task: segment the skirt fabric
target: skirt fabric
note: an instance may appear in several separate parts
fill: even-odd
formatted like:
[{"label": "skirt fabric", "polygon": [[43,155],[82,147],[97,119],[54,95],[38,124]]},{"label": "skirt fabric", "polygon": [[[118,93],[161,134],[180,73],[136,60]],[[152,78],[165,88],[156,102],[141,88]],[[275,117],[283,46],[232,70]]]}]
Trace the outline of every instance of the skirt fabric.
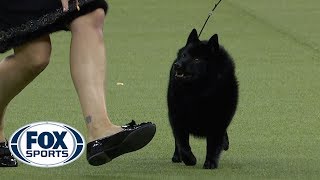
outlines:
[{"label": "skirt fabric", "polygon": [[0,0],[0,53],[3,53],[9,50],[41,36],[47,34],[62,30],[67,30],[70,23],[76,18],[80,16],[91,12],[101,7],[107,14],[108,6],[106,0],[78,0],[79,4],[80,10],[77,9],[75,0],[69,0],[69,8],[68,12],[63,12],[61,2],[60,0]]}]

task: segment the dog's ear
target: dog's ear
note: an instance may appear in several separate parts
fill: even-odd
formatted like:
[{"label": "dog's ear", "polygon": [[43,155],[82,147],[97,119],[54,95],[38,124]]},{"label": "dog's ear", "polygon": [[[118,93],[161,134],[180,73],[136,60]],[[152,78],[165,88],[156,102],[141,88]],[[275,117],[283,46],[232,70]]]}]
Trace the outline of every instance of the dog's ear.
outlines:
[{"label": "dog's ear", "polygon": [[209,48],[214,50],[218,50],[219,48],[219,43],[218,36],[219,35],[215,34],[209,39],[208,44]]},{"label": "dog's ear", "polygon": [[193,29],[189,35],[187,42],[187,44],[199,41],[198,36],[196,29]]}]

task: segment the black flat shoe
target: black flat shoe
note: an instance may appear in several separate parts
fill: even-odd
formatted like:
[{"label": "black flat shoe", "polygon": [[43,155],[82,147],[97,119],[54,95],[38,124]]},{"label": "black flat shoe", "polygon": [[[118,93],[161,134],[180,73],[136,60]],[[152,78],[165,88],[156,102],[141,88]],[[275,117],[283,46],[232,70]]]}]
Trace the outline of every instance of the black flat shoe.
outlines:
[{"label": "black flat shoe", "polygon": [[120,132],[111,136],[96,140],[87,144],[87,159],[90,165],[97,166],[104,164],[121,155],[141,149],[145,146],[151,141],[155,134],[156,130],[156,125],[152,123],[148,122],[149,123],[136,124],[134,120],[132,122],[122,127],[123,131]]},{"label": "black flat shoe", "polygon": [[0,145],[0,167],[17,167],[18,165],[18,163],[16,159],[14,158],[9,149],[8,144],[7,142],[1,142]]}]

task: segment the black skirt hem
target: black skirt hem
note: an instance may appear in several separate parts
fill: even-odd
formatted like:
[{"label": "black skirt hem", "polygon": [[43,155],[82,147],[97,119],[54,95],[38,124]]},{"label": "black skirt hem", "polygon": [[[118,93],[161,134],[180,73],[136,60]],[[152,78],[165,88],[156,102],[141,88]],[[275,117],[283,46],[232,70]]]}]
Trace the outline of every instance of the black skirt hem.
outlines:
[{"label": "black skirt hem", "polygon": [[3,30],[0,29],[0,53],[3,53],[13,48],[17,47],[44,35],[53,33],[62,30],[69,31],[68,27],[71,22],[78,17],[91,12],[99,8],[103,8],[106,14],[109,7],[105,0],[79,0],[79,4],[80,10],[78,11],[75,3],[70,3],[68,12],[63,12],[62,7],[52,12],[47,13],[39,18],[33,19],[21,25],[13,27]]}]

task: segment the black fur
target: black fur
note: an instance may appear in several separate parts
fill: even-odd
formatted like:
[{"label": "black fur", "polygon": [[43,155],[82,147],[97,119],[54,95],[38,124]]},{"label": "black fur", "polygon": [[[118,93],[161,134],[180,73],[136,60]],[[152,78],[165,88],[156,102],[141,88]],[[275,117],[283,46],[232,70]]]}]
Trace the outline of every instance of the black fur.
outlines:
[{"label": "black fur", "polygon": [[218,167],[219,158],[222,150],[227,150],[229,145],[227,129],[235,113],[238,100],[238,83],[235,74],[235,67],[232,59],[223,47],[219,45],[217,34],[213,35],[209,41],[199,41],[197,32],[194,28],[189,36],[187,43],[184,47],[180,49],[170,71],[170,77],[167,97],[170,123],[172,128],[175,139],[175,151],[171,161],[175,162],[179,162],[183,161],[186,165],[196,165],[196,159],[191,150],[189,143],[189,134],[199,137],[205,137],[207,141],[207,150],[206,159],[203,167],[206,169],[214,169]]}]

